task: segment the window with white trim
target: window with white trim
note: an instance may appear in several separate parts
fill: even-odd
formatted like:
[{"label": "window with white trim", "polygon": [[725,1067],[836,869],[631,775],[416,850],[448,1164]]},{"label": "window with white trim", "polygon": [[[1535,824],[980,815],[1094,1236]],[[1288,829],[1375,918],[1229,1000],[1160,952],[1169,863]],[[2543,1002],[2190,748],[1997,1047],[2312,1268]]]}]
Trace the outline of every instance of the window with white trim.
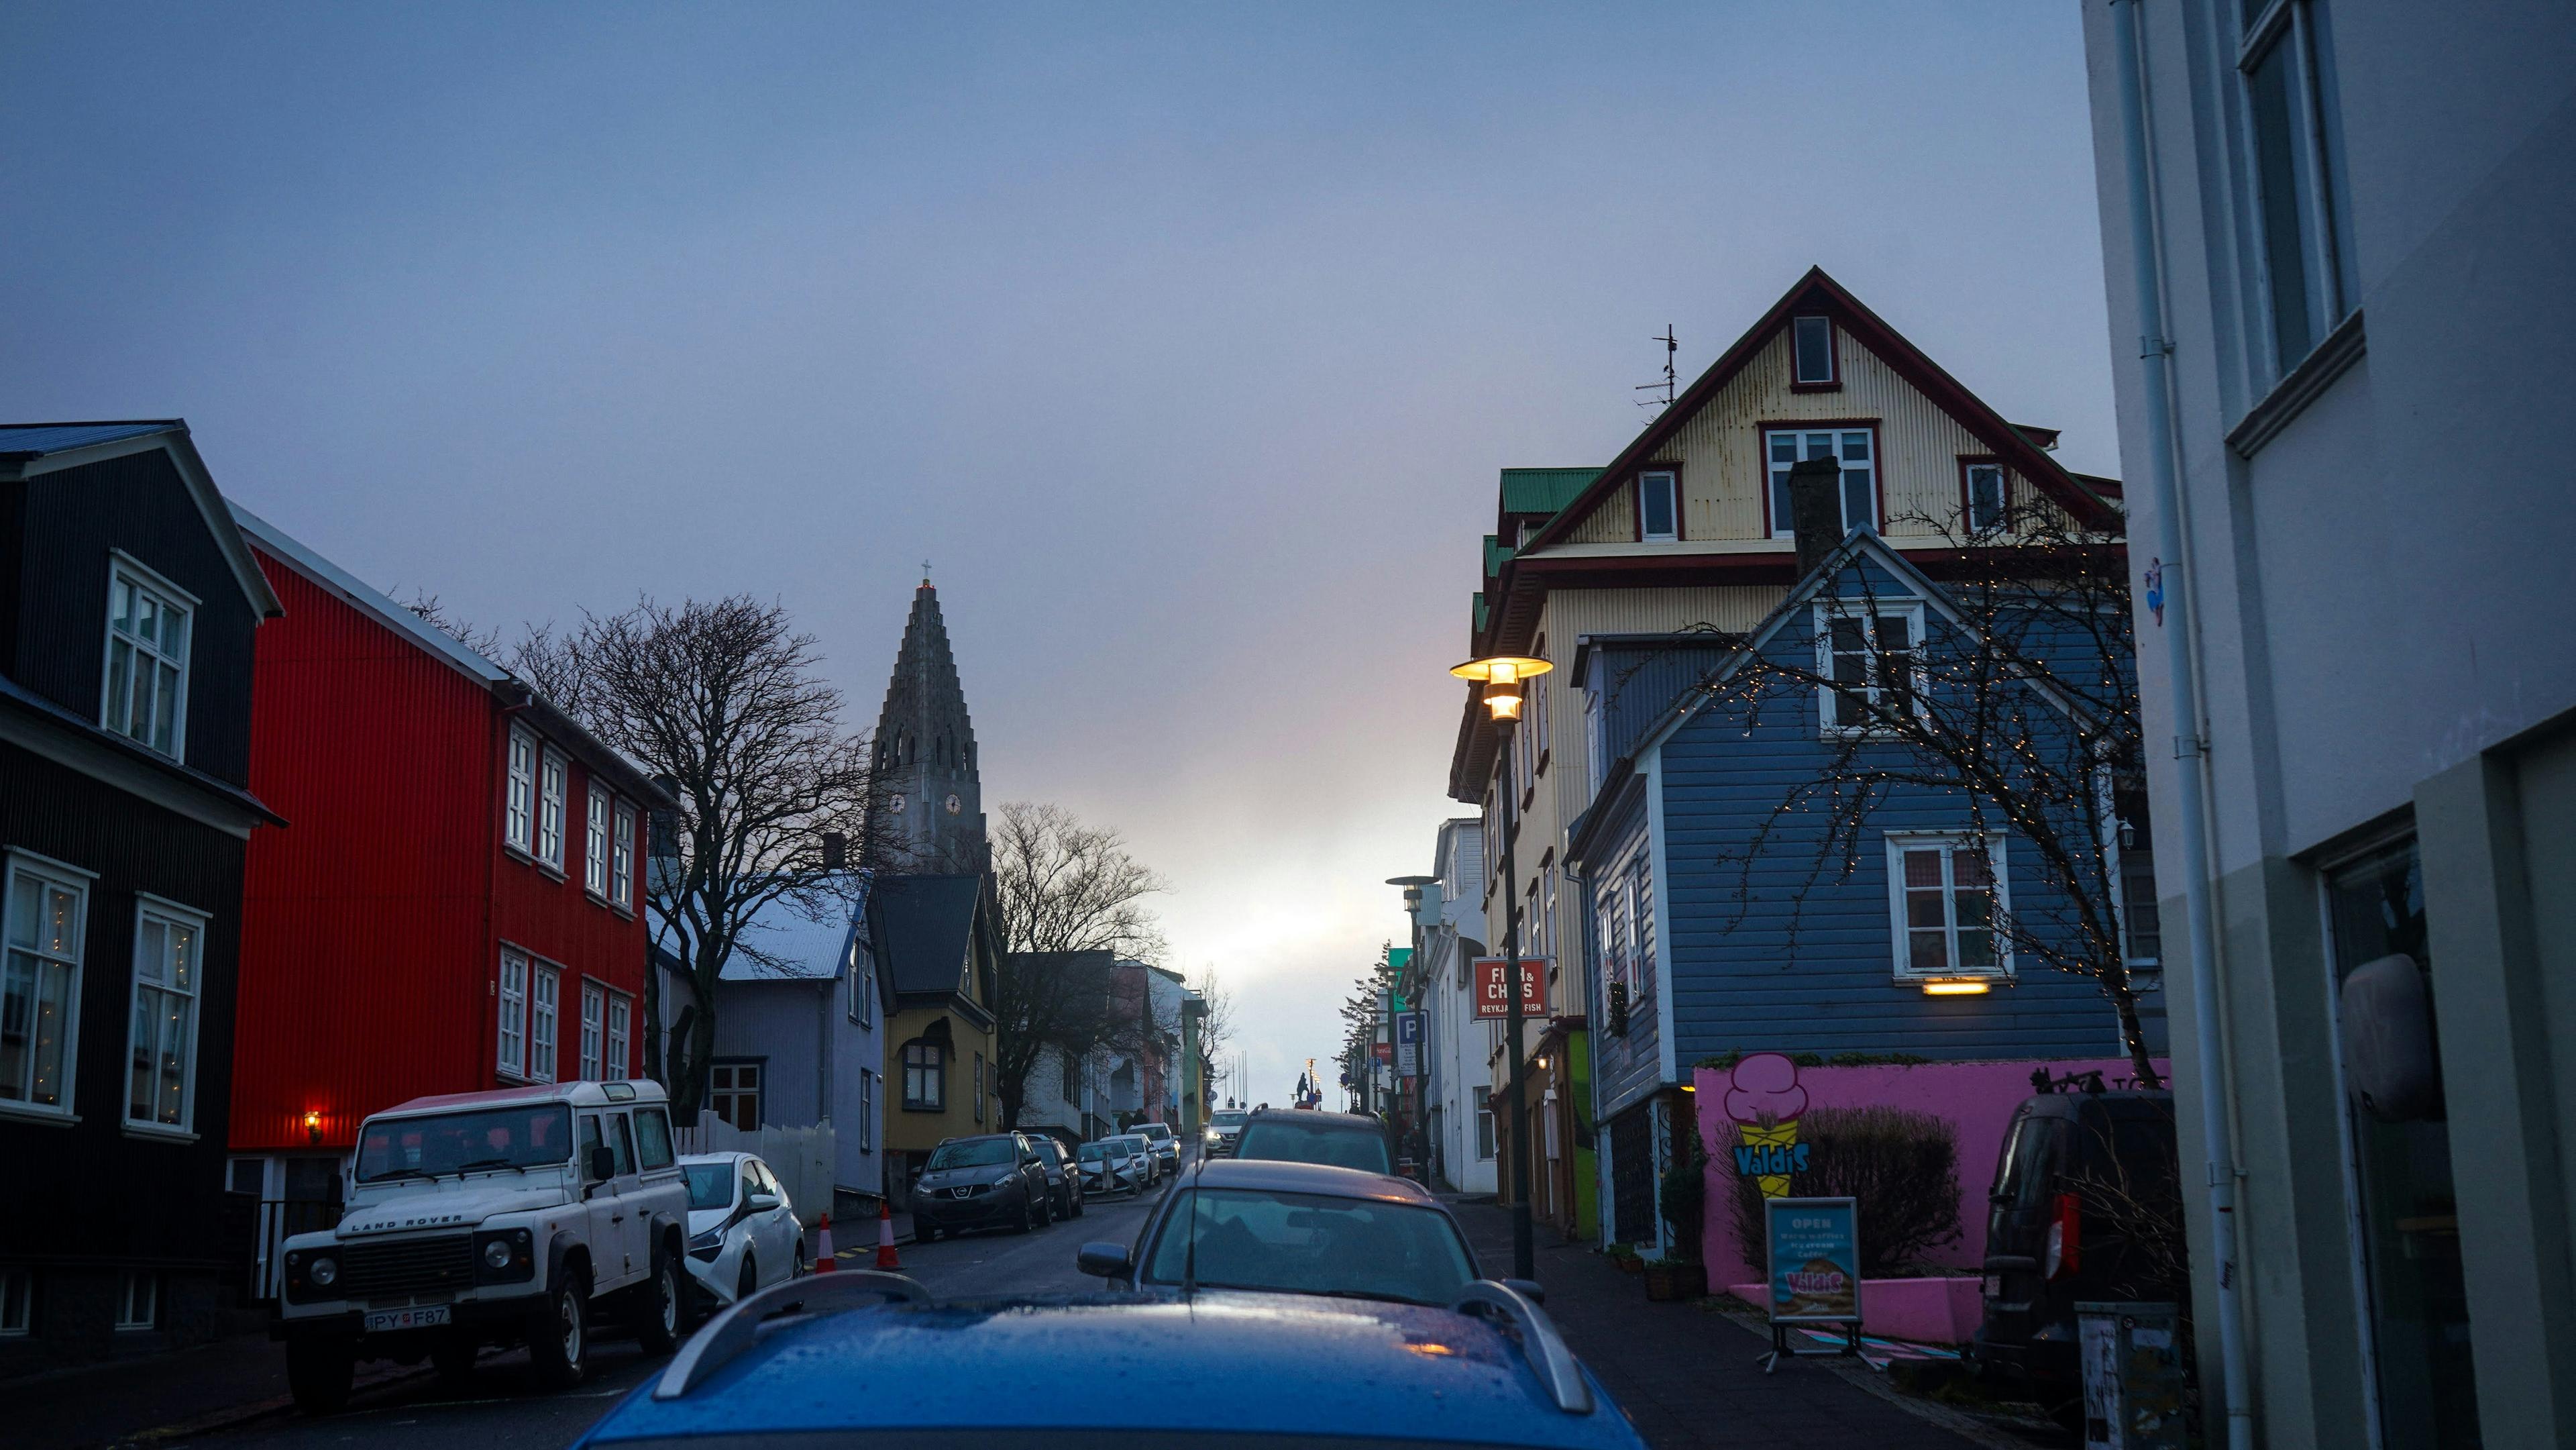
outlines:
[{"label": "window with white trim", "polygon": [[498,1029],[497,1062],[500,1071],[513,1076],[526,1076],[525,1037],[528,965],[527,958],[505,949],[501,955],[498,986]]},{"label": "window with white trim", "polygon": [[603,1081],[603,1037],[605,1026],[605,993],[599,986],[585,981],[581,988],[579,1039],[580,1079],[586,1081]]},{"label": "window with white trim", "polygon": [[1965,465],[1965,522],[1969,534],[1984,534],[2001,527],[2005,521],[2007,500],[2005,470],[2000,463],[1971,462]]},{"label": "window with white trim", "polygon": [[604,1077],[610,1079],[624,1079],[632,1073],[631,1044],[632,1002],[624,994],[610,993],[607,1000]]},{"label": "window with white trim", "polygon": [[2012,974],[2012,954],[1997,928],[2008,908],[2006,845],[2000,836],[1982,839],[1965,833],[1891,832],[1886,835],[1896,976],[1901,978],[1992,977]]},{"label": "window with white trim", "polygon": [[540,965],[533,968],[531,990],[529,1077],[537,1081],[551,1082],[557,1079],[559,1063],[557,1030],[558,1026],[560,973],[557,969]]},{"label": "window with white trim", "polygon": [[1648,542],[1669,542],[1679,539],[1677,474],[1664,470],[1651,470],[1640,473],[1637,484],[1637,504],[1641,539]]},{"label": "window with white trim", "polygon": [[608,900],[619,906],[632,909],[634,875],[633,871],[637,818],[634,808],[620,802],[614,811],[614,835],[610,851]]},{"label": "window with white trim", "polygon": [[204,918],[147,902],[138,909],[128,1055],[127,1122],[186,1131],[192,1127],[194,1060]]},{"label": "window with white trim", "polygon": [[537,747],[533,736],[515,729],[510,732],[508,744],[508,777],[505,807],[505,842],[523,852],[532,852],[535,809]]},{"label": "window with white trim", "polygon": [[902,1052],[904,1075],[904,1109],[919,1111],[945,1111],[945,1068],[944,1049],[940,1044],[924,1040],[915,1040],[904,1045]]},{"label": "window with white trim", "polygon": [[1496,1131],[1490,1088],[1480,1086],[1471,1089],[1475,1111],[1476,1156],[1478,1160],[1492,1160],[1496,1155]]},{"label": "window with white trim", "polygon": [[1849,600],[1814,606],[1818,670],[1832,683],[1818,688],[1821,732],[1829,735],[1886,728],[1883,721],[1873,724],[1878,712],[1900,710],[1917,701],[1924,687],[1919,659],[1923,643],[1923,615],[1920,605]]},{"label": "window with white trim", "polygon": [[761,1064],[755,1060],[710,1063],[709,1074],[709,1107],[718,1119],[746,1132],[757,1131],[761,1125]]},{"label": "window with white trim", "polygon": [[550,750],[541,753],[536,847],[534,854],[542,861],[560,872],[564,864],[568,766],[563,757]]},{"label": "window with white trim", "polygon": [[159,1275],[149,1270],[127,1270],[122,1274],[114,1329],[121,1331],[147,1331],[158,1327]]},{"label": "window with white trim", "polygon": [[851,1021],[863,1026],[870,1025],[873,1017],[873,1000],[877,990],[873,953],[865,936],[852,932],[846,973],[850,990],[848,1016]]},{"label": "window with white trim", "polygon": [[584,864],[585,868],[585,889],[592,895],[605,898],[609,890],[609,841],[612,813],[609,793],[593,782],[586,791]]},{"label": "window with white trim", "polygon": [[2242,0],[2247,23],[2238,58],[2247,131],[2257,256],[2263,267],[2258,305],[2270,316],[2271,377],[2289,374],[2359,303],[2329,3],[2324,0]]},{"label": "window with white trim", "polygon": [[1767,430],[1764,447],[1768,461],[1772,536],[1784,538],[1794,537],[1794,521],[1789,492],[1790,469],[1798,462],[1816,458],[1836,458],[1841,464],[1841,528],[1844,533],[1861,526],[1877,530],[1877,483],[1873,429],[1865,426]]},{"label": "window with white trim", "polygon": [[187,674],[195,600],[122,560],[112,565],[102,711],[102,725],[169,757],[183,757]]},{"label": "window with white trim", "polygon": [[22,1267],[0,1269],[0,1337],[21,1337],[31,1334],[33,1269]]},{"label": "window with white trim", "polygon": [[0,1101],[67,1116],[73,1109],[72,1066],[76,1060],[77,1007],[81,984],[88,882],[84,877],[12,853],[7,859],[7,891],[0,904],[0,1012]]},{"label": "window with white trim", "polygon": [[1837,381],[1834,337],[1830,318],[1819,315],[1794,317],[1792,326],[1794,372],[1793,383],[1804,386],[1831,385]]},{"label": "window with white trim", "polygon": [[1626,914],[1629,932],[1628,950],[1633,1002],[1642,1002],[1654,993],[1657,977],[1656,965],[1657,937],[1651,846],[1642,843],[1628,862],[1625,874]]}]

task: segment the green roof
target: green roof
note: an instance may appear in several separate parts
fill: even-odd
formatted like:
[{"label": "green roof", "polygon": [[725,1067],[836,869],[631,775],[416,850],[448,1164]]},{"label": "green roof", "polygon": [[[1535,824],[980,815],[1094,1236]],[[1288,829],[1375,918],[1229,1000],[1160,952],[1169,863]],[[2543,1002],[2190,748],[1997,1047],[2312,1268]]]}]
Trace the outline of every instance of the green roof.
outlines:
[{"label": "green roof", "polygon": [[1502,544],[1498,536],[1490,534],[1483,536],[1484,554],[1484,579],[1489,582],[1494,578],[1503,563],[1513,556],[1514,550]]},{"label": "green roof", "polygon": [[1480,638],[1486,627],[1488,616],[1487,596],[1481,591],[1473,595],[1472,608],[1472,634]]},{"label": "green roof", "polygon": [[1603,472],[1599,466],[1570,468],[1506,468],[1501,471],[1501,505],[1503,513],[1553,515],[1574,501]]}]

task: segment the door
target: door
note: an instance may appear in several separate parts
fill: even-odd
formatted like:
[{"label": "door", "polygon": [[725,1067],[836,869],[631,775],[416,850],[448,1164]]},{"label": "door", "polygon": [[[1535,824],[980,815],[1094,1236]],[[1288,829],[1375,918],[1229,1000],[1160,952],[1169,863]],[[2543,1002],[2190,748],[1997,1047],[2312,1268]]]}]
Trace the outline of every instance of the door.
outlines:
[{"label": "door", "polygon": [[641,1192],[642,1185],[630,1115],[625,1110],[603,1114],[603,1128],[616,1163],[612,1194],[611,1224],[621,1258],[620,1284],[640,1282],[650,1274],[651,1259],[649,1243],[649,1201]]},{"label": "door", "polygon": [[623,1208],[616,1195],[615,1177],[599,1178],[592,1175],[594,1148],[612,1147],[608,1126],[602,1114],[590,1112],[579,1115],[577,1157],[585,1198],[585,1241],[590,1251],[594,1291],[602,1291],[623,1280],[626,1252],[619,1241]]}]

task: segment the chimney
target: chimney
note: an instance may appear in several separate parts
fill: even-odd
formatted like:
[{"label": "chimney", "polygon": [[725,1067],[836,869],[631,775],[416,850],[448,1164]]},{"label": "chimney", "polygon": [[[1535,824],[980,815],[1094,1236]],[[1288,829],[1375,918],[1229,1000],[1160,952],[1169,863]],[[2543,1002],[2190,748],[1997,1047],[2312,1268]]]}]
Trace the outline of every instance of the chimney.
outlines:
[{"label": "chimney", "polygon": [[844,833],[836,831],[825,831],[821,836],[822,868],[826,871],[839,871],[846,869],[847,839]]},{"label": "chimney", "polygon": [[1792,466],[1788,482],[1798,578],[1803,579],[1821,564],[1843,537],[1841,514],[1841,473],[1839,461],[1831,456],[1803,460]]}]

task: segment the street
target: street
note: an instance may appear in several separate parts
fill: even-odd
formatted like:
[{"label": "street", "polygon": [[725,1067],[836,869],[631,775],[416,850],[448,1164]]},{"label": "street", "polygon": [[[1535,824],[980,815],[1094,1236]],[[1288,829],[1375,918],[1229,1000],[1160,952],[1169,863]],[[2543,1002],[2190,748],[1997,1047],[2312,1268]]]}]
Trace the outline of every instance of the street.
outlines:
[{"label": "street", "polygon": [[[119,1442],[209,1447],[213,1450],[367,1444],[370,1450],[471,1445],[487,1450],[545,1450],[568,1445],[624,1395],[657,1374],[665,1359],[641,1353],[631,1339],[603,1337],[595,1350],[593,1376],[574,1390],[547,1393],[535,1384],[526,1351],[487,1352],[469,1386],[447,1386],[425,1371],[357,1392],[342,1414],[313,1419],[285,1406],[229,1429],[176,1437],[150,1430]],[[902,1270],[944,1297],[1077,1292],[1099,1286],[1074,1270],[1079,1245],[1092,1240],[1131,1241],[1165,1189],[1131,1198],[1093,1199],[1080,1219],[1062,1220],[1028,1235],[992,1232],[901,1248]],[[843,1236],[844,1268],[863,1268],[873,1263],[872,1234]]]}]

